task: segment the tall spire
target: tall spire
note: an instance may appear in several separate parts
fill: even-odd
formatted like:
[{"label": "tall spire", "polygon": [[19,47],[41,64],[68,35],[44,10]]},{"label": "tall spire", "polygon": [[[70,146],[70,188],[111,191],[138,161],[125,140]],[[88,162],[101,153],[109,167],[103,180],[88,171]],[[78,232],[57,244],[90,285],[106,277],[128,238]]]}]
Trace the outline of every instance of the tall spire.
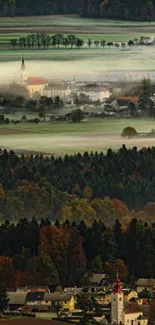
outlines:
[{"label": "tall spire", "polygon": [[22,62],[21,69],[24,70],[25,70],[25,63],[24,56],[22,56]]},{"label": "tall spire", "polygon": [[116,277],[113,289],[113,293],[122,293],[122,291],[119,278],[118,277],[118,271],[117,269]]}]

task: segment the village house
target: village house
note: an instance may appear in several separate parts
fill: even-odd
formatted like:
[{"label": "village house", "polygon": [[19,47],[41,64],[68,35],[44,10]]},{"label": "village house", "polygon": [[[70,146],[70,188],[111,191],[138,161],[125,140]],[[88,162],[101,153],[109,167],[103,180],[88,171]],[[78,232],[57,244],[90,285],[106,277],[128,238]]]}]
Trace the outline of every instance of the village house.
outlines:
[{"label": "village house", "polygon": [[8,292],[9,304],[8,303],[9,309],[14,311],[19,309],[19,308],[30,311],[49,311],[58,308],[58,309],[62,309],[66,308],[70,311],[74,310],[75,306],[75,299],[72,293],[65,293],[61,294],[60,292],[53,292],[55,293],[46,292],[42,290],[42,291],[17,292]]},{"label": "village house", "polygon": [[146,289],[150,291],[153,291],[155,288],[155,279],[153,278],[150,279],[146,278],[140,278],[134,283],[136,284],[137,292],[140,292]]},{"label": "village house", "polygon": [[52,97],[53,98],[58,96],[59,98],[63,100],[67,100],[71,95],[72,91],[70,86],[69,83],[62,82],[60,83],[54,83],[49,85],[45,87],[44,92],[44,96],[48,97]]},{"label": "village house", "polygon": [[111,94],[109,90],[106,88],[102,86],[95,84],[88,84],[84,86],[82,86],[78,89],[77,94],[78,97],[83,94],[89,98],[89,100],[94,102],[97,101],[103,102],[105,99],[110,98]]},{"label": "village house", "polygon": [[136,298],[137,299],[138,298],[138,294],[135,290],[127,289],[123,289],[124,297],[124,301],[127,302],[131,301],[131,299]]}]

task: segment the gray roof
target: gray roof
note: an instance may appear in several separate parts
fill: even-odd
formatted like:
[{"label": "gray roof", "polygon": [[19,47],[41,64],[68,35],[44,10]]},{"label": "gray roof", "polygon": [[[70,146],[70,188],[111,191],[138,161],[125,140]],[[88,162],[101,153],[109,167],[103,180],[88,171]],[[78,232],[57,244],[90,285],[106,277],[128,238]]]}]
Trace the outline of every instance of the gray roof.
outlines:
[{"label": "gray roof", "polygon": [[53,293],[45,293],[44,298],[45,301],[68,301],[72,298],[73,294],[71,293],[65,293],[61,294],[60,292],[55,292]]},{"label": "gray roof", "polygon": [[101,281],[107,279],[107,278],[106,274],[96,274],[94,273],[89,279],[89,283],[94,284],[92,283],[96,283],[100,284]]},{"label": "gray roof", "polygon": [[155,285],[155,279],[151,278],[152,279],[144,278],[140,278],[136,281],[136,285],[139,286],[150,287],[154,287]]},{"label": "gray roof", "polygon": [[24,305],[26,300],[27,293],[25,292],[8,292],[9,304],[10,305]]},{"label": "gray roof", "polygon": [[82,287],[75,287],[71,288],[73,287],[67,287],[69,288],[65,288],[64,292],[68,294],[71,294],[75,296],[79,294],[83,289]]}]

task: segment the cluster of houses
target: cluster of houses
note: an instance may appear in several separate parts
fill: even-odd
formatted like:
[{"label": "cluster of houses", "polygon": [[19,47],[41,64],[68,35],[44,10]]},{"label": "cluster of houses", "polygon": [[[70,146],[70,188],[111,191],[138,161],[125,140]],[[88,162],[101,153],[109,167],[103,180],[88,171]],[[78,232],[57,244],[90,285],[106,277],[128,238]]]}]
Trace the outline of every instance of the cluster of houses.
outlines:
[{"label": "cluster of houses", "polygon": [[69,315],[79,310],[78,297],[82,292],[89,292],[91,297],[93,295],[96,305],[100,307],[102,311],[102,317],[95,317],[95,310],[94,313],[94,320],[99,323],[105,324],[109,323],[113,324],[136,325],[147,325],[150,312],[150,302],[148,298],[140,295],[141,292],[147,289],[149,292],[153,292],[155,288],[155,279],[139,279],[135,284],[135,289],[124,287],[117,276],[113,285],[110,284],[108,277],[104,274],[93,274],[86,285],[82,287],[66,288],[61,292],[51,292],[49,288],[44,286],[36,287],[17,288],[15,292],[8,289],[9,307],[10,312],[14,311],[23,312],[33,312],[35,313],[40,312],[45,313],[55,312],[58,318],[63,311],[70,313]]},{"label": "cluster of houses", "polygon": [[54,97],[59,96],[59,98],[65,101],[72,98],[75,94],[75,92],[78,97],[81,95],[83,95],[87,97],[93,102],[98,101],[103,102],[103,100],[108,99],[111,95],[109,90],[103,86],[98,84],[93,84],[95,83],[90,84],[80,83],[78,84],[73,80],[69,82],[60,82],[48,83],[46,79],[42,77],[34,76],[28,76],[28,73],[26,69],[25,62],[24,58],[22,58],[22,61],[20,73],[19,83],[27,89],[30,98],[37,98],[37,96],[39,96]]}]

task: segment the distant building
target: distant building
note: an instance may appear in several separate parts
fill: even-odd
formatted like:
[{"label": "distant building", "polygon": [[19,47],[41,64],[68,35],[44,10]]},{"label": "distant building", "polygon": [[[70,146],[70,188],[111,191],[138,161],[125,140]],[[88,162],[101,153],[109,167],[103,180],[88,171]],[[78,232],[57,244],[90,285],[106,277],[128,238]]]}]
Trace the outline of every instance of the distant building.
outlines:
[{"label": "distant building", "polygon": [[98,101],[102,102],[106,99],[110,98],[110,91],[106,88],[102,86],[98,86],[97,84],[89,84],[81,87],[80,88],[77,93],[78,97],[83,94],[86,96],[88,96],[91,101]]},{"label": "distant building", "polygon": [[140,292],[146,289],[152,291],[154,288],[155,290],[155,279],[153,278],[150,279],[146,278],[140,278],[135,282],[137,289],[137,291]]},{"label": "distant building", "polygon": [[59,96],[60,99],[65,100],[71,96],[71,88],[69,84],[70,83],[60,82],[62,83],[57,83],[51,84],[45,87],[44,92],[44,96],[49,97],[54,97]]},{"label": "distant building", "polygon": [[48,82],[43,78],[42,77],[28,76],[28,74],[25,65],[25,61],[23,57],[22,59],[21,69],[20,76],[20,81],[21,85],[26,86],[24,87],[28,90],[29,96],[29,97],[33,98],[37,98],[39,96],[43,96],[44,94],[45,87],[49,86],[48,85]]}]

